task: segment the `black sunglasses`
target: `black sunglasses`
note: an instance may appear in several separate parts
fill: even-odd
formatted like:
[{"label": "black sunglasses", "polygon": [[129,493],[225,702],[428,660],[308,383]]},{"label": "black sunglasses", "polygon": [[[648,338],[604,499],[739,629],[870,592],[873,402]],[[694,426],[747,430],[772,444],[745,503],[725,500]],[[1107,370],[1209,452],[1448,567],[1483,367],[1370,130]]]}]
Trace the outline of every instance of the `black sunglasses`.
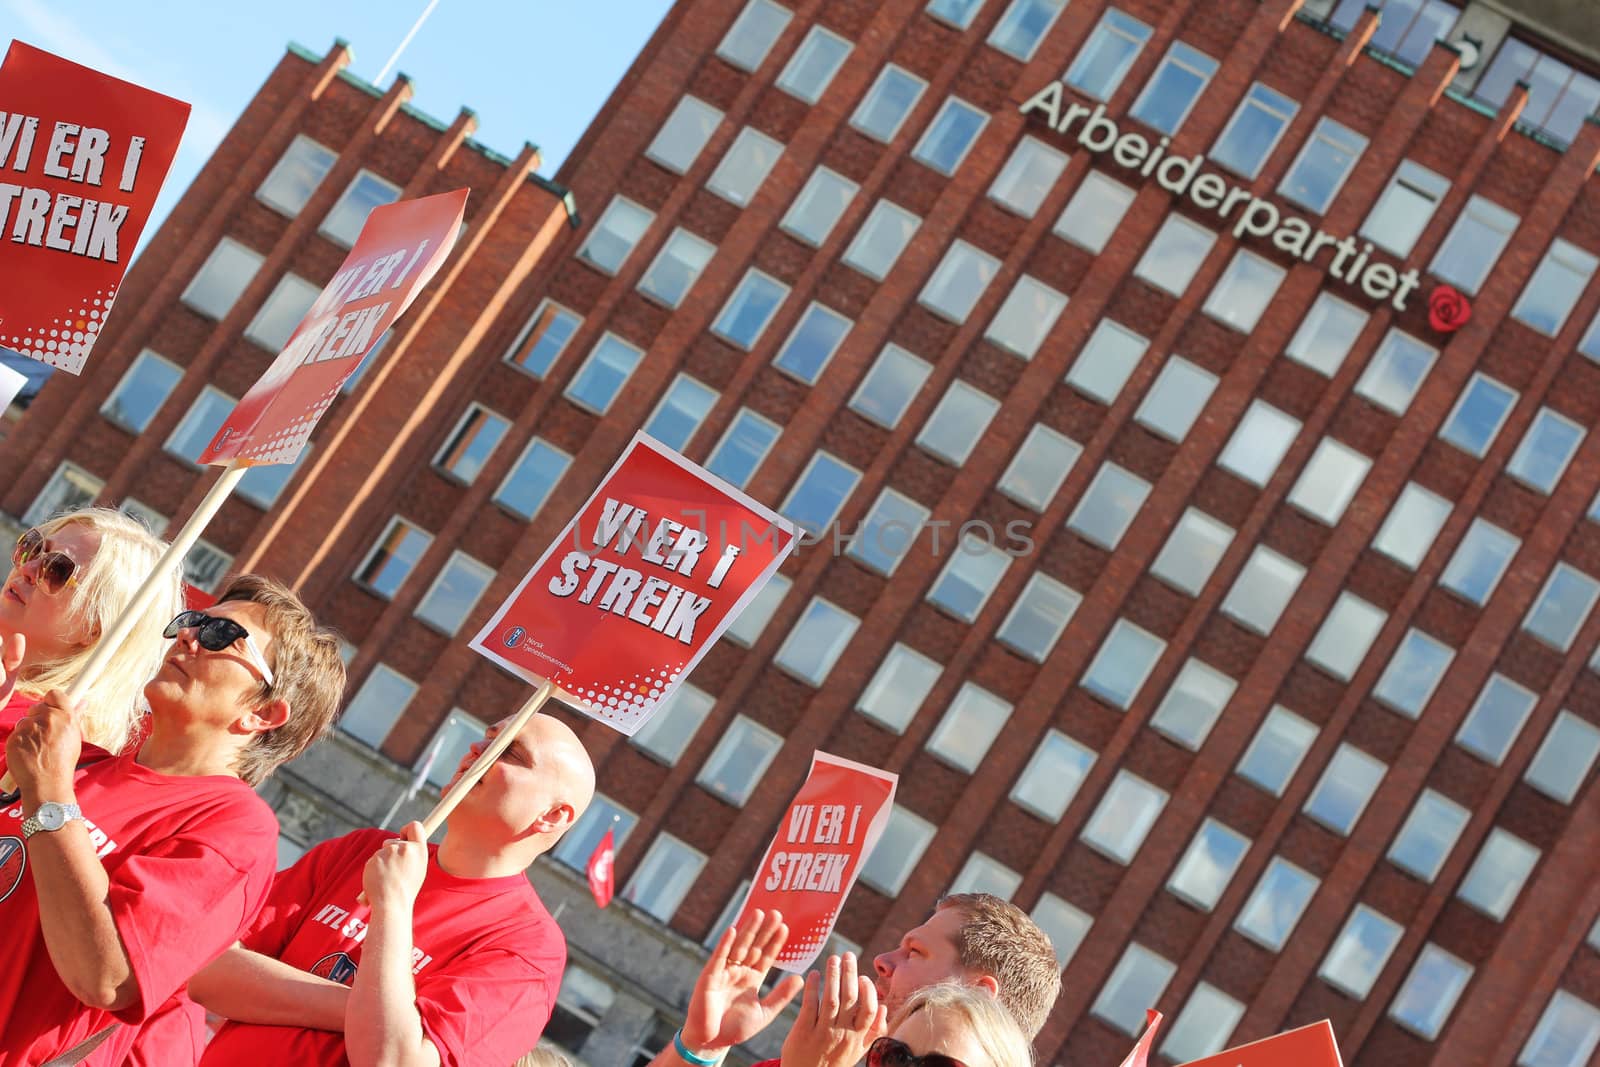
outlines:
[{"label": "black sunglasses", "polygon": [[869,1047],[866,1060],[867,1067],[965,1067],[960,1061],[946,1055],[935,1053],[919,1056],[913,1053],[908,1045],[891,1037],[884,1036],[878,1039]]},{"label": "black sunglasses", "polygon": [[213,652],[221,652],[243,639],[247,658],[257,669],[268,684],[272,684],[273,674],[264,657],[246,628],[231,619],[209,615],[201,611],[191,610],[177,615],[163,632],[164,638],[175,639],[183,629],[196,629],[196,640],[200,647]]}]

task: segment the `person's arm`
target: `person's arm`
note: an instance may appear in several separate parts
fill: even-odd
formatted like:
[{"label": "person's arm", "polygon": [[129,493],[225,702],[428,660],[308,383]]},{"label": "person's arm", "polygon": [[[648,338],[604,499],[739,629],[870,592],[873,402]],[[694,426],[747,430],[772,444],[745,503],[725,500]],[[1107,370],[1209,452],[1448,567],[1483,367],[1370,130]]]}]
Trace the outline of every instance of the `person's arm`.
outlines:
[{"label": "person's arm", "polygon": [[191,998],[211,1012],[237,1022],[264,1025],[279,1025],[338,1032],[343,1032],[351,989],[236,944],[192,978],[187,986]]},{"label": "person's arm", "polygon": [[440,1067],[440,1053],[425,1033],[415,1002],[416,994],[412,971],[412,926],[414,901],[427,872],[428,850],[420,823],[407,824],[401,837],[386,842],[367,864],[363,878],[364,892],[373,912],[362,949],[362,960],[351,989],[345,1016],[346,1055],[353,1067]]}]

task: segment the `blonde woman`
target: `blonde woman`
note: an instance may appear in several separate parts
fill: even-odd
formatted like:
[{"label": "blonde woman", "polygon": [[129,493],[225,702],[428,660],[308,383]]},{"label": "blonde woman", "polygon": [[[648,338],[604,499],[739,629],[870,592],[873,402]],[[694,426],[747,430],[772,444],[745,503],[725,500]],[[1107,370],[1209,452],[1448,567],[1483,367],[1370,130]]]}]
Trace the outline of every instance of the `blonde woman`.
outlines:
[{"label": "blonde woman", "polygon": [[1015,1021],[998,1000],[983,988],[945,981],[919,990],[906,1004],[904,1014],[892,1035],[876,1039],[867,1050],[866,1067],[1032,1067],[1033,1059],[1029,1042]]},{"label": "blonde woman", "polygon": [[[0,709],[0,744],[32,705],[50,689],[68,689],[88,661],[101,634],[110,629],[158,561],[166,545],[135,520],[111,509],[85,508],[61,514],[23,533],[13,551],[11,569],[0,592]],[[184,607],[181,581],[176,573],[165,578],[131,633],[87,691],[81,725],[85,742],[114,755],[122,751],[141,732],[141,694],[144,684],[161,668],[168,644],[162,629]]]},{"label": "blonde woman", "polygon": [[573,1062],[564,1054],[552,1047],[542,1045],[520,1056],[513,1067],[574,1067]]}]

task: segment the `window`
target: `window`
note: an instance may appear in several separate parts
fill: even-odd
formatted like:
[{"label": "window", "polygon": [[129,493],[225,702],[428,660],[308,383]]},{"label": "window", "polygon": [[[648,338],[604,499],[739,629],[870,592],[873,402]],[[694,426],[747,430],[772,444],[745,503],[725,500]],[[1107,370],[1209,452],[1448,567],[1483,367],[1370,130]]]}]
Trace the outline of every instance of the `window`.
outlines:
[{"label": "window", "polygon": [[1169,794],[1126,770],[1119,770],[1084,829],[1082,837],[1087,844],[1123,865],[1130,864],[1167,802]]},{"label": "window", "polygon": [[1026,810],[1051,822],[1059,821],[1075,796],[1096,760],[1096,753],[1060,731],[1052,728],[1046,733],[1010,792],[1010,799]]},{"label": "window", "polygon": [[539,306],[504,358],[513,365],[536,376],[542,377],[548,371],[582,323],[581,318],[574,313],[546,299]]},{"label": "window", "polygon": [[1183,295],[1216,239],[1215,233],[1177,214],[1170,214],[1136,265],[1135,274],[1152,285],[1178,297]]},{"label": "window", "polygon": [[704,855],[670,834],[663,832],[658,834],[620,896],[663,923],[668,922],[697,880],[707,860]]},{"label": "window", "polygon": [[1453,508],[1451,502],[1414,483],[1407,483],[1373,541],[1373,547],[1412,570],[1419,566]]},{"label": "window", "polygon": [[859,619],[821,597],[814,597],[794,626],[774,657],[775,664],[812,686],[821,686],[861,623]]},{"label": "window", "polygon": [[1107,318],[1102,318],[1064,379],[1079,390],[1106,405],[1113,403],[1149,345],[1147,339]]},{"label": "window", "polygon": [[1012,705],[972,682],[963,684],[927,742],[927,749],[947,763],[969,774],[975,773],[993,742],[1005,725],[1012,711]]},{"label": "window", "polygon": [[1470,197],[1429,266],[1429,272],[1469,294],[1476,294],[1511,238],[1520,222],[1520,217],[1486,198],[1475,194]]},{"label": "window", "polygon": [[881,574],[891,575],[919,535],[930,515],[930,510],[890,488],[885,488],[869,510],[847,548],[847,555]]},{"label": "window", "polygon": [[929,14],[960,29],[967,29],[985,0],[929,0],[925,8]]},{"label": "window", "polygon": [[1214,318],[1243,333],[1249,333],[1255,326],[1276,292],[1286,273],[1283,268],[1249,251],[1239,249],[1207,297],[1203,310]]},{"label": "window", "polygon": [[1084,493],[1068,521],[1068,526],[1092,542],[1113,551],[1141,508],[1151,489],[1149,483],[1109,461],[1104,463]]},{"label": "window", "polygon": [[1053,228],[1055,234],[1094,253],[1101,252],[1120,223],[1123,216],[1135,197],[1134,189],[1091,169],[1082,181]]},{"label": "window", "polygon": [[903,733],[943,671],[942,664],[897,641],[882,661],[856,703],[856,709],[897,733]]},{"label": "window", "polygon": [[479,404],[473,403],[467,409],[434,459],[434,466],[464,484],[472,484],[510,425],[508,421]]},{"label": "window", "polygon": [[1519,539],[1482,518],[1475,518],[1456,550],[1440,579],[1440,584],[1480,607],[1488,600],[1498,582],[1520,545]]},{"label": "window", "polygon": [[1151,719],[1151,726],[1191,750],[1198,750],[1235,691],[1236,681],[1197,658],[1190,658],[1185,662]]},{"label": "window", "polygon": [[688,171],[723,118],[722,111],[691,95],[684,94],[645,152],[647,156],[668,169],[680,174]]},{"label": "window", "polygon": [[887,428],[894,428],[931,372],[931,365],[898,345],[887,344],[850,399],[850,408],[868,419]]},{"label": "window", "polygon": [[1042,511],[1053,498],[1082,451],[1080,445],[1047,426],[1035,423],[999,481],[998,488],[1010,498],[1036,511]]},{"label": "window", "polygon": [[953,95],[948,99],[925,131],[912,153],[913,158],[944,175],[951,175],[958,169],[966,154],[988,121],[988,114]]},{"label": "window", "polygon": [[192,466],[220,429],[235,406],[235,400],[211,386],[206,386],[164,444],[165,451]]},{"label": "window", "polygon": [[986,893],[1008,900],[1021,884],[1021,875],[981,852],[974,851],[969,857],[949,889],[949,894],[974,893]]},{"label": "window", "polygon": [[1397,945],[1403,932],[1402,926],[1365,904],[1357,904],[1317,971],[1320,978],[1358,1000],[1366,998]]},{"label": "window", "polygon": [[1351,679],[1387,620],[1385,612],[1356,595],[1346,591],[1341,593],[1333,608],[1323,622],[1306,653],[1306,658],[1344,682]]},{"label": "window", "polygon": [[1529,98],[1519,118],[1519,126],[1541,130],[1566,144],[1575,138],[1585,115],[1593,112],[1600,101],[1600,84],[1593,78],[1576,72],[1566,64],[1522,41],[1508,37],[1501,46],[1492,63],[1475,88],[1475,95],[1500,107],[1517,81],[1527,81],[1530,87]]},{"label": "window", "polygon": [[1537,753],[1524,775],[1525,780],[1535,788],[1561,803],[1570,804],[1588,777],[1600,752],[1600,729],[1563,709],[1558,713]]},{"label": "window", "polygon": [[1472,456],[1480,458],[1485,455],[1517,400],[1517,392],[1481,372],[1475,372],[1460,396],[1454,408],[1439,432],[1440,437]]},{"label": "window", "polygon": [[724,633],[737,644],[748,648],[754,645],[786,596],[792,584],[790,580],[782,575],[775,573],[750,602],[739,613],[730,624]]},{"label": "window", "polygon": [[579,406],[600,415],[604,415],[643,357],[644,352],[608,331],[595,346],[564,391],[565,396]]},{"label": "window", "polygon": [[1329,526],[1336,525],[1361,485],[1372,464],[1369,458],[1329,436],[1322,440],[1301,473],[1288,497],[1289,503]]},{"label": "window", "polygon": [[245,330],[246,337],[272,352],[276,353],[286,345],[294,331],[321,293],[320,287],[292,273],[286,273],[279,281]]},{"label": "window", "polygon": [[1059,965],[1065,968],[1086,936],[1092,924],[1092,917],[1052,893],[1046,892],[1041,895],[1030,917],[1046,934],[1055,952]]},{"label": "window", "polygon": [[640,291],[656,298],[669,307],[678,307],[715,253],[715,246],[682,228],[673,231],[640,281],[638,287]]},{"label": "window", "polygon": [[1600,1042],[1600,1010],[1567,991],[1558,989],[1553,995],[1533,1032],[1518,1057],[1517,1067],[1581,1067],[1589,1062]]},{"label": "window", "polygon": [[1474,971],[1471,966],[1431,942],[1425,945],[1404,982],[1391,1002],[1388,1015],[1400,1025],[1429,1041],[1437,1039]]},{"label": "window", "polygon": [[340,730],[375,749],[380,746],[393,724],[400,716],[418,688],[417,684],[381,662],[374,667],[350,701],[338,721]]},{"label": "window", "polygon": [[1136,420],[1160,435],[1176,443],[1182,442],[1208,401],[1217,384],[1216,376],[1179,356],[1170,357],[1141,403],[1135,415]]},{"label": "window", "polygon": [[1185,1062],[1214,1054],[1222,1050],[1245,1011],[1245,1005],[1203,980],[1196,987],[1161,1046],[1161,1054],[1177,1062]]},{"label": "window", "polygon": [[150,532],[159,536],[165,529],[169,521],[166,515],[132,497],[126,497],[117,505],[117,510],[141,523]]},{"label": "window", "polygon": [[623,197],[615,196],[595,224],[577,254],[607,274],[617,274],[654,219],[654,213]]},{"label": "window", "polygon": [[1431,367],[1437,354],[1436,350],[1395,329],[1390,329],[1356,386],[1356,391],[1374,403],[1398,415],[1404,414]]},{"label": "window", "polygon": [[945,395],[930,415],[916,438],[916,445],[958,466],[965,463],[1001,405],[998,400],[958,379],[952,382]]},{"label": "window", "polygon": [[448,635],[455,635],[495,575],[493,570],[461,551],[455,550],[415,610],[415,615]]},{"label": "window", "polygon": [[862,882],[890,896],[897,896],[937,831],[935,826],[898,804],[893,804],[883,835],[861,868],[860,878]]},{"label": "window", "polygon": [[1582,440],[1585,432],[1582,426],[1546,407],[1542,406],[1508,464],[1507,472],[1524,483],[1546,494],[1552,491]]},{"label": "window", "polygon": [[974,621],[1011,562],[1011,557],[990,543],[971,534],[961,538],[940,576],[926,597],[928,601],[966,622]]},{"label": "window", "polygon": [[1536,701],[1536,694],[1496,672],[1491,674],[1455,738],[1457,744],[1497,766],[1501,763],[1524,725]]},{"label": "window", "polygon": [[[741,879],[738,887],[726,902],[721,912],[701,944],[708,951],[715,947],[721,936],[738,917],[751,885],[751,879]],[[637,1067],[645,1067],[642,1063]]]},{"label": "window", "polygon": [[1269,635],[1294,594],[1305,572],[1302,566],[1264,546],[1257,546],[1235,581],[1222,605],[1222,611],[1247,627],[1263,635]]},{"label": "window", "polygon": [[1136,1036],[1145,1029],[1146,1010],[1158,1001],[1177,969],[1175,964],[1135,942],[1131,942],[1099,993],[1091,1010],[1094,1015],[1129,1036]]},{"label": "window", "polygon": [[745,275],[723,308],[712,327],[712,331],[737,346],[747,350],[753,348],[776,311],[788,294],[788,287],[752,267]]},{"label": "window", "polygon": [[585,868],[607,829],[614,831],[614,844],[620,849],[637,822],[637,816],[600,793],[596,793],[590,805],[558,843],[551,854],[557,861],[582,872]]},{"label": "window", "polygon": [[644,431],[671,448],[681,451],[685,448],[717,400],[718,393],[686,374],[679,373],[644,427]]},{"label": "window", "polygon": [[822,245],[859,190],[858,184],[827,168],[819,166],[812,174],[784,216],[781,225],[789,233],[814,246]]},{"label": "window", "polygon": [[1342,300],[1327,293],[1320,293],[1286,350],[1287,356],[1330,378],[1336,373],[1368,320],[1367,314]]},{"label": "window", "polygon": [[1236,930],[1273,952],[1281,951],[1320,883],[1316,877],[1278,856],[1274,856],[1234,923]]},{"label": "window", "polygon": [[1307,815],[1343,836],[1349,836],[1387,770],[1386,765],[1353,745],[1341,743],[1306,802],[1303,809]]},{"label": "window", "polygon": [[297,134],[256,192],[256,198],[275,210],[291,218],[298,215],[332,167],[337,157],[336,152],[303,135]]},{"label": "window", "polygon": [[1021,275],[985,333],[985,337],[1025,359],[1032,358],[1067,304],[1067,297],[1027,275]]},{"label": "window", "polygon": [[813,26],[777,80],[778,87],[808,103],[817,103],[852,50],[851,43],[821,26]]},{"label": "window", "polygon": [[352,247],[356,242],[372,209],[398,201],[403,190],[398,186],[363,168],[351,181],[322,222],[318,232],[343,247]]},{"label": "window", "polygon": [[1275,796],[1281,796],[1317,734],[1317,728],[1308,721],[1280,706],[1273,706],[1235,769],[1238,774]]},{"label": "window", "polygon": [[[1381,18],[1369,44],[1373,50],[1393,56],[1413,67],[1419,66],[1436,39],[1443,39],[1461,14],[1459,7],[1442,0],[1386,0],[1381,4],[1365,4],[1381,8]],[[1363,9],[1363,0],[1343,0],[1330,21],[1346,31],[1353,27]]]},{"label": "window", "polygon": [[1096,99],[1109,100],[1114,94],[1151,34],[1151,27],[1112,7],[1107,9],[1087,41],[1080,49],[1064,77],[1067,83]]},{"label": "window", "polygon": [[1130,113],[1132,117],[1170,136],[1176,134],[1219,66],[1216,60],[1182,41],[1175,41],[1135,102]]},{"label": "window", "polygon": [[632,743],[670,765],[676,764],[715,704],[715,698],[697,687],[684,682],[630,738]]},{"label": "window", "polygon": [[1163,640],[1124,619],[1118,619],[1103,643],[1080,683],[1083,687],[1116,707],[1125,709],[1132,704],[1166,645]]},{"label": "window", "polygon": [[843,504],[860,480],[860,472],[821,450],[812,459],[779,510],[800,526],[815,533],[825,531],[834,520]]},{"label": "window", "polygon": [[1512,316],[1540,333],[1553,337],[1559,333],[1572,309],[1593,275],[1600,259],[1589,252],[1557,237],[1526,285],[1521,296],[1512,311]]},{"label": "window", "polygon": [[1567,651],[1600,595],[1600,584],[1586,574],[1563,562],[1558,562],[1523,622],[1523,628],[1563,652]]},{"label": "window", "polygon": [[1065,169],[1068,159],[1064,153],[1030,136],[1024,136],[988,190],[988,196],[1026,218],[1032,218]]},{"label": "window", "polygon": [[1497,921],[1503,921],[1510,912],[1523,885],[1539,860],[1539,850],[1505,830],[1494,827],[1456,893],[1463,900]]},{"label": "window", "polygon": [[1232,540],[1235,532],[1229,527],[1196,508],[1190,506],[1180,518],[1151,568],[1151,573],[1192,596],[1197,596],[1209,578]]},{"label": "window", "polygon": [[559,992],[544,1036],[570,1051],[576,1053],[600,1024],[601,1019],[614,1002],[615,992],[604,980],[576,964],[568,964],[562,977]]},{"label": "window", "polygon": [[925,81],[895,65],[887,64],[852,116],[851,124],[866,135],[885,143],[891,142],[928,85]]},{"label": "window", "polygon": [[1466,808],[1433,789],[1423,789],[1388,850],[1388,860],[1424,882],[1432,883],[1468,823],[1470,815]]},{"label": "window", "polygon": [[1167,882],[1167,889],[1182,899],[1206,912],[1214,908],[1249,850],[1250,840],[1214,818],[1206,817]]},{"label": "window", "polygon": [[529,443],[494,495],[493,501],[520,517],[531,520],[538,512],[571,463],[571,456],[535,437]]},{"label": "window", "polygon": [[885,278],[920,225],[921,218],[886,200],[880,200],[874,207],[842,257],[846,264],[877,280]]},{"label": "window", "polygon": [[390,522],[354,575],[357,582],[386,599],[391,599],[402,584],[431,542],[433,536],[396,515]]},{"label": "window", "polygon": [[708,458],[706,466],[710,472],[738,487],[744,487],[781,433],[781,427],[748,409],[743,407],[735,416],[721,439]]},{"label": "window", "polygon": [[999,269],[999,260],[958,239],[952,245],[919,294],[919,302],[946,318],[958,323],[964,321]]},{"label": "window", "polygon": [[102,416],[135,434],[143,432],[182,377],[182,369],[146,348],[137,356],[100,409]]},{"label": "window", "polygon": [[1035,662],[1044,662],[1083,598],[1076,591],[1045,574],[1036,572],[1030,579],[996,635],[999,641]]},{"label": "window", "polygon": [[784,150],[783,144],[751,127],[743,128],[707,182],[707,188],[735,205],[747,206]]},{"label": "window", "polygon": [[789,23],[791,16],[789,11],[770,0],[750,0],[717,47],[717,54],[731,64],[747,71],[753,71],[759,67],[775,42]]},{"label": "window", "polygon": [[233,556],[220,550],[214,545],[202,539],[197,541],[182,561],[183,580],[206,592],[215,592],[222,580],[233,566]]},{"label": "window", "polygon": [[989,36],[988,42],[991,46],[1024,62],[1030,59],[1038,45],[1068,0],[1013,0]]},{"label": "window", "polygon": [[[636,1039],[630,1051],[631,1060],[627,1061],[630,1067],[648,1067],[655,1057],[672,1044],[676,1026],[672,1021],[662,1016],[654,1016],[649,1029],[643,1036]],[[730,915],[728,924],[722,924],[724,929],[734,917]],[[716,940],[712,939],[711,946],[715,946]]]},{"label": "window", "polygon": [[238,485],[237,492],[241,498],[264,509],[271,508],[298,468],[299,458],[293,463],[262,464],[250,467]]},{"label": "window", "polygon": [[[426,778],[435,788],[443,789],[473,744],[485,737],[486,725],[457,707],[452,710],[438,729],[429,747],[433,754],[433,758],[427,769]],[[426,751],[418,762],[427,761]]]},{"label": "window", "polygon": [[224,318],[253,279],[264,259],[260,254],[229,237],[222,237],[181,295],[180,300],[193,310],[209,318],[220,320]]},{"label": "window", "polygon": [[1393,176],[1361,226],[1360,235],[1402,259],[1408,256],[1428,224],[1438,204],[1449,188],[1449,180],[1409,160],[1402,160]]},{"label": "window", "polygon": [[1322,116],[1277,189],[1286,199],[1319,214],[1325,213],[1369,143],[1364,136],[1329,118]]},{"label": "window", "polygon": [[1256,81],[1251,87],[1210,151],[1210,158],[1219,165],[1247,179],[1255,179],[1298,109],[1298,103]]},{"label": "window", "polygon": [[1451,648],[1417,628],[1410,628],[1407,632],[1373,690],[1373,696],[1386,705],[1411,718],[1418,718],[1455,655]]},{"label": "window", "polygon": [[696,778],[696,783],[736,807],[743,807],[782,746],[783,740],[780,735],[742,715],[735,715]]},{"label": "window", "polygon": [[814,384],[853,325],[850,319],[821,304],[813,302],[806,309],[772,361],[776,367],[808,384]]}]

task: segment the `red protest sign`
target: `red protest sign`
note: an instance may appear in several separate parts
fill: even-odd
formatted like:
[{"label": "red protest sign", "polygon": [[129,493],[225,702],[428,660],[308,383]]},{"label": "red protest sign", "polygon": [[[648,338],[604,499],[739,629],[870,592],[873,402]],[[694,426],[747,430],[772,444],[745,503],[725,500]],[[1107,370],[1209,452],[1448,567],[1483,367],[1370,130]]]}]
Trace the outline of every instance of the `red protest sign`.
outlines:
[{"label": "red protest sign", "polygon": [[897,775],[816,751],[811,768],[762,860],[740,913],[739,926],[752,909],[781,910],[790,935],[776,962],[780,970],[803,973],[825,946],[849,892],[887,824],[897,783]]},{"label": "red protest sign", "polygon": [[1144,1032],[1119,1067],[1147,1067],[1156,1034],[1163,1019],[1163,1014],[1153,1009],[1147,1009],[1147,1025]]},{"label": "red protest sign", "polygon": [[1193,1061],[1183,1067],[1343,1067],[1330,1021],[1325,1020]]},{"label": "red protest sign", "polygon": [[772,575],[795,545],[796,531],[789,521],[640,432],[577,514],[470,644],[473,648],[530,681],[553,680],[564,702],[630,736],[662,705],[728,625]]},{"label": "red protest sign", "polygon": [[198,459],[204,464],[222,464],[237,459],[248,465],[294,463],[315,425],[373,345],[411,303],[441,266],[459,234],[468,192],[464,189],[381,206],[371,212],[354,246],[265,373],[243,397]]},{"label": "red protest sign", "polygon": [[178,147],[191,105],[68,61],[15,40],[0,67],[0,230],[7,238],[0,259],[0,343],[21,354],[78,375],[106,318]]}]

